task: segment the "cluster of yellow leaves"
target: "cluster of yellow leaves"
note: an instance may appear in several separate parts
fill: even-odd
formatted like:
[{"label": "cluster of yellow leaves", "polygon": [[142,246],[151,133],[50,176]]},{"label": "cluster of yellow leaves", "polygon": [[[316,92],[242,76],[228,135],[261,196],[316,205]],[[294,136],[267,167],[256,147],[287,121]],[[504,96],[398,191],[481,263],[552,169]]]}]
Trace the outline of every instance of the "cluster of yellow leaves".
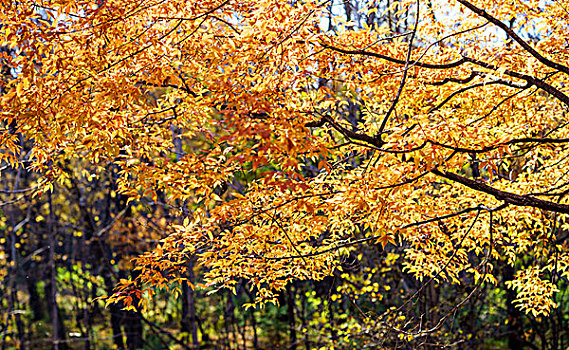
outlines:
[{"label": "cluster of yellow leaves", "polygon": [[544,280],[541,276],[543,271],[536,267],[532,267],[527,269],[521,270],[516,273],[513,281],[506,281],[506,285],[517,292],[517,297],[514,301],[522,311],[530,313],[534,316],[547,316],[556,305],[553,299],[554,294],[559,291],[550,281]]}]

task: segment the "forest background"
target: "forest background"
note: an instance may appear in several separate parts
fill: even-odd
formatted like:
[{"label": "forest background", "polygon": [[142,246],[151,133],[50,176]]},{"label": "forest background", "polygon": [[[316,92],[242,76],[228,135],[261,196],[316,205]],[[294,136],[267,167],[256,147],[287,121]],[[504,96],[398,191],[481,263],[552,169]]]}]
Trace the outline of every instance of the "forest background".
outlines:
[{"label": "forest background", "polygon": [[0,1],[1,84],[0,89],[0,349],[362,349],[565,349],[569,346],[568,151],[569,6],[560,0],[455,0],[451,1],[395,0],[262,1],[246,0],[97,0]]}]

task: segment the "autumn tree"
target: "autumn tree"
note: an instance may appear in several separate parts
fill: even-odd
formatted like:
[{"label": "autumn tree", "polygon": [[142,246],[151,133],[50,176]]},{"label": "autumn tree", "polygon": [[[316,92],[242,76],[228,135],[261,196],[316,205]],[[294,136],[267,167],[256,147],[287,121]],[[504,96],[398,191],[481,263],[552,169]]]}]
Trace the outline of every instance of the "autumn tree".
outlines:
[{"label": "autumn tree", "polygon": [[[78,158],[92,165],[94,173],[116,168],[117,193],[125,198],[124,203],[158,203],[169,210],[168,236],[135,260],[137,268],[131,279],[124,277],[109,300],[124,303],[127,309],[140,310],[158,287],[167,287],[176,295],[188,280],[188,267],[197,262],[205,271],[199,285],[236,291],[245,279],[253,296],[246,306],[277,302],[293,281],[322,281],[343,271],[348,260],[369,257],[374,250],[386,266],[398,263],[402,272],[418,281],[415,289],[397,308],[385,310],[374,327],[377,334],[394,333],[394,340],[425,342],[451,323],[453,317],[484,290],[505,291],[514,325],[525,312],[535,321],[555,311],[560,289],[566,287],[569,265],[567,241],[567,162],[568,50],[565,38],[569,23],[568,7],[560,1],[499,1],[457,0],[449,2],[407,1],[380,3],[359,1],[338,10],[334,1],[179,1],[37,1],[2,2],[0,35],[10,51],[1,51],[3,63],[16,72],[13,79],[4,81],[1,112],[2,163],[14,168],[31,170],[40,175],[34,188],[37,196],[47,196],[56,184],[72,181],[67,165]],[[455,294],[443,308],[402,312],[421,297],[438,302],[433,284]],[[376,271],[359,276],[378,294],[395,293],[372,284],[381,278]],[[21,160],[22,140],[33,143],[28,163]],[[520,333],[511,337],[511,347],[531,340]],[[431,312],[437,314],[423,323],[422,316]]]}]

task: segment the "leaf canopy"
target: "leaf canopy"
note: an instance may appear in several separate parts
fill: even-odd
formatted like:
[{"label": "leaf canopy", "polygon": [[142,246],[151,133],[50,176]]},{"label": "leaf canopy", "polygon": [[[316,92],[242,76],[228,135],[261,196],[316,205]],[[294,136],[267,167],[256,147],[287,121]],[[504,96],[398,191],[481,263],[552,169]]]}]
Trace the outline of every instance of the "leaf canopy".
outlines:
[{"label": "leaf canopy", "polygon": [[[408,15],[406,31],[353,20],[344,21],[329,10],[330,1],[176,0],[33,1],[3,2],[0,8],[0,40],[12,53],[2,52],[2,63],[14,76],[2,82],[0,117],[1,161],[15,167],[28,167],[43,175],[37,192],[50,191],[53,181],[65,181],[64,163],[80,157],[103,169],[112,165],[120,168],[119,191],[133,200],[177,207],[182,219],[171,222],[169,238],[137,259],[139,281],[124,280],[118,291],[128,291],[140,282],[162,287],[178,280],[190,255],[208,269],[205,283],[232,288],[240,277],[252,281],[257,290],[257,302],[275,301],[275,292],[294,279],[322,279],[340,267],[341,259],[362,244],[405,247],[405,270],[420,280],[459,282],[467,274],[484,283],[495,283],[491,265],[498,263],[517,264],[525,255],[533,256],[533,266],[519,271],[510,286],[518,292],[521,309],[537,315],[551,312],[556,287],[542,277],[546,272],[567,276],[568,182],[567,175],[569,49],[565,38],[569,24],[569,13],[561,1],[516,0],[429,2],[403,0],[390,10]],[[19,153],[21,139],[34,140],[33,154],[23,164]],[[359,9],[363,13],[379,10],[372,6]]]}]

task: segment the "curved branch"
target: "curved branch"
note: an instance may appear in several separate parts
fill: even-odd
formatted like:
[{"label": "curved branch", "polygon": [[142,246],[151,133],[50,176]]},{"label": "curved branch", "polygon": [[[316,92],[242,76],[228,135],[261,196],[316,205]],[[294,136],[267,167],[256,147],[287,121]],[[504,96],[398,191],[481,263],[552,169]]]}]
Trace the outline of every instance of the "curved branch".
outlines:
[{"label": "curved branch", "polygon": [[[374,52],[364,50],[360,49],[350,50],[341,48],[331,45],[324,43],[320,44],[325,48],[338,52],[346,54],[355,55],[361,55],[379,58],[396,64],[405,65],[407,61],[394,58],[389,56]],[[468,61],[464,57],[456,61],[445,64],[434,64],[419,62],[413,62],[412,65],[417,66],[422,68],[435,69],[445,69],[454,68],[459,66]]]},{"label": "curved branch", "polygon": [[372,137],[372,136],[365,134],[358,133],[348,129],[339,124],[330,116],[324,115],[319,122],[313,122],[305,124],[306,127],[320,126],[327,122],[329,124],[336,130],[349,139],[362,141],[367,143],[378,148],[381,148],[385,142],[380,139]]},{"label": "curved branch", "polygon": [[[569,97],[556,88],[542,80],[525,74],[509,70],[505,70],[503,73],[512,77],[524,80],[529,83],[538,87],[550,94],[565,104],[569,106]],[[498,70],[497,66],[465,56],[462,57],[462,58],[454,62],[443,64],[434,64],[418,62],[413,62],[412,66],[430,69],[448,69],[458,67],[465,63],[471,63],[490,70]],[[355,55],[361,55],[379,58],[386,61],[402,65],[406,65],[406,61],[378,53],[368,51],[359,49],[354,50],[350,50],[337,47],[324,43],[320,44],[324,47],[341,53]]]},{"label": "curved branch", "polygon": [[473,180],[463,176],[450,172],[434,169],[430,171],[436,175],[461,184],[476,191],[483,192],[503,201],[508,204],[519,206],[525,206],[538,208],[543,210],[561,213],[565,214],[569,214],[569,205],[557,203],[540,199],[527,195],[521,195],[497,189],[479,181]]},{"label": "curved branch", "polygon": [[[368,48],[374,44],[369,45],[362,50],[348,50],[342,49],[326,44],[321,44],[323,47],[347,54],[359,54],[369,56],[382,58],[388,61],[406,66],[405,71],[414,66],[426,68],[439,69],[451,68],[455,66],[443,65],[438,65],[419,62],[426,54],[431,47],[448,39],[454,36],[456,36],[475,30],[482,28],[488,24],[489,22],[484,23],[484,24],[457,32],[448,35],[430,44],[424,51],[419,58],[413,61],[408,67],[409,59],[404,60],[399,60],[391,57],[376,53],[365,51]],[[456,66],[460,65],[462,62],[458,61],[450,64],[451,65],[456,64]],[[416,32],[416,25],[414,31],[404,34],[407,35]]]},{"label": "curved branch", "polygon": [[[536,78],[529,75],[524,74],[506,69],[502,72],[505,74],[512,77],[524,80],[529,83],[538,87],[555,97],[559,100],[565,104],[569,106],[569,97],[559,90],[541,79]],[[465,56],[463,58],[465,62],[471,63],[487,69],[496,71],[500,68],[494,65]]]},{"label": "curved branch", "polygon": [[511,95],[505,98],[500,102],[494,106],[491,110],[481,117],[478,118],[470,122],[467,126],[472,126],[473,124],[485,119],[491,115],[493,113],[502,105],[506,102],[518,95],[529,88],[530,86],[526,87],[528,88],[523,88]]},{"label": "curved branch", "polygon": [[489,85],[494,85],[498,84],[519,89],[527,89],[532,84],[528,83],[525,85],[516,85],[515,83],[500,79],[495,81],[477,83],[460,89],[453,92],[438,105],[427,112],[430,113],[439,109],[442,107],[455,96],[462,93],[475,88],[482,87]]},{"label": "curved branch", "polygon": [[473,12],[487,20],[497,26],[503,30],[512,38],[523,48],[535,58],[542,63],[547,66],[562,72],[569,75],[569,67],[560,64],[552,61],[546,58],[539,53],[532,47],[520,37],[510,28],[504,23],[489,14],[484,10],[477,7],[468,1],[466,0],[456,0],[462,4]]},{"label": "curved branch", "polygon": [[445,144],[432,140],[427,141],[433,145],[442,147],[457,152],[478,154],[485,153],[503,146],[524,143],[556,144],[569,143],[569,138],[560,139],[548,138],[537,138],[527,137],[525,138],[513,139],[507,142],[502,143],[483,147],[480,149],[473,149],[461,147],[457,147]]},{"label": "curved branch", "polygon": [[430,82],[426,82],[427,85],[435,86],[439,86],[444,85],[450,82],[455,83],[461,84],[465,84],[471,82],[475,77],[480,75],[480,72],[474,71],[467,77],[465,78],[459,78],[447,77],[445,78],[441,81]]}]

